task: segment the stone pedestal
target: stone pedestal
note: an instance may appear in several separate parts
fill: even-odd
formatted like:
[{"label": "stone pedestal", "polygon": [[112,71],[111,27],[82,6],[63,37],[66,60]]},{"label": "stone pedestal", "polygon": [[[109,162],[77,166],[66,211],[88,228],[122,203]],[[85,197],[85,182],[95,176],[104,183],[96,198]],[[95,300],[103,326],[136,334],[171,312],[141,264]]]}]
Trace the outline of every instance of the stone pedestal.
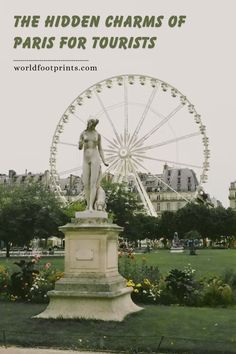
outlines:
[{"label": "stone pedestal", "polygon": [[92,211],[94,212],[85,211],[76,213],[76,218],[70,223],[60,228],[65,234],[65,275],[55,285],[55,290],[49,292],[50,302],[45,311],[35,317],[40,318],[74,318],[96,319],[108,321],[122,321],[126,315],[143,309],[133,303],[130,296],[131,289],[126,287],[126,281],[118,272],[118,235],[122,228],[114,224],[108,223],[106,212]]}]

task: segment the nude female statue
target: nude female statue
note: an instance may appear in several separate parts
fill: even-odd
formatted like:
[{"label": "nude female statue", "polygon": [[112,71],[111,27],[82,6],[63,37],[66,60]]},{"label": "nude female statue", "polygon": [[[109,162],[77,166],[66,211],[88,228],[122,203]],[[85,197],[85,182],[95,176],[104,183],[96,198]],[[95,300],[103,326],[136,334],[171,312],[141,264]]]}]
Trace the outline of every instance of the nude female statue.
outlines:
[{"label": "nude female statue", "polygon": [[[109,166],[105,161],[103,151],[101,145],[101,137],[99,133],[95,129],[99,121],[98,119],[90,118],[87,123],[87,128],[81,133],[79,143],[79,148],[81,151],[84,147],[83,166],[83,178],[82,176],[84,187],[86,200],[87,202],[87,208],[91,211],[95,209],[95,206],[98,210],[102,210],[104,208],[96,207],[96,200],[98,194],[102,195],[102,188],[100,187],[101,173],[101,159],[105,166]],[[105,200],[104,203],[105,206]]]}]

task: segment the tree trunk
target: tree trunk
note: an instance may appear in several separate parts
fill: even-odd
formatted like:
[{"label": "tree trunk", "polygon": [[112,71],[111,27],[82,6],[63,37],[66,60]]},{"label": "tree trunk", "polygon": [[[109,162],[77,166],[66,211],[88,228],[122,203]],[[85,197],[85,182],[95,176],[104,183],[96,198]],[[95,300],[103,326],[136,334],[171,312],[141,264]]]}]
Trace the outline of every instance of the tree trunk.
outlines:
[{"label": "tree trunk", "polygon": [[11,245],[10,247],[10,242],[6,242],[6,258],[9,258],[10,256],[10,249]]}]

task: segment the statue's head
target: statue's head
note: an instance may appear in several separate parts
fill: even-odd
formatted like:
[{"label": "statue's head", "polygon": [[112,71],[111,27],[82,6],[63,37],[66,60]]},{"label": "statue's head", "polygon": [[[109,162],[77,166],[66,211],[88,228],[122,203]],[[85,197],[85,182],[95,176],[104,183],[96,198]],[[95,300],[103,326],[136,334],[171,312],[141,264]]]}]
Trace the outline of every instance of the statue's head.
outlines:
[{"label": "statue's head", "polygon": [[95,129],[95,128],[99,122],[99,120],[91,117],[90,116],[87,122],[87,129]]}]

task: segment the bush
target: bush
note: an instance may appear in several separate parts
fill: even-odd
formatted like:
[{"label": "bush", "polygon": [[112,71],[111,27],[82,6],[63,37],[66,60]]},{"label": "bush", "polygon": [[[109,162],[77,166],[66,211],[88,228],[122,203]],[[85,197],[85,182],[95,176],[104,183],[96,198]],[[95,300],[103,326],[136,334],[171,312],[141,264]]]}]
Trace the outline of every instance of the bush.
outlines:
[{"label": "bush", "polygon": [[9,273],[7,269],[5,267],[1,266],[0,267],[0,299],[3,299],[7,297],[9,284],[10,279],[9,278]]},{"label": "bush", "polygon": [[233,269],[226,269],[223,274],[222,279],[225,283],[229,284],[235,291],[236,289],[236,271]]},{"label": "bush", "polygon": [[166,286],[163,292],[160,300],[164,303],[168,300],[173,304],[174,303],[181,305],[195,306],[199,305],[199,297],[201,289],[201,284],[196,280],[194,276],[195,270],[188,266],[182,270],[174,269],[169,272],[165,279]]},{"label": "bush", "polygon": [[203,295],[202,304],[205,305],[209,306],[214,307],[221,305],[225,306],[230,305],[233,303],[233,293],[232,289],[229,284],[225,284],[220,278],[215,277],[205,282],[203,291]]},{"label": "bush", "polygon": [[[145,259],[138,265],[133,254],[120,254],[119,271],[127,280],[127,286],[132,287],[133,291],[131,296],[134,301],[145,303],[153,303],[167,305],[175,304],[187,306],[227,306],[233,304],[233,292],[230,285],[219,278],[207,279],[200,280],[195,278],[195,270],[191,268],[191,266],[186,267],[182,270],[176,269],[172,269],[165,277],[161,276],[158,267],[152,267],[147,265]],[[231,276],[229,279],[233,285],[235,279],[231,272]]]},{"label": "bush", "polygon": [[39,262],[39,257],[35,257],[29,261],[23,260],[14,263],[19,267],[19,270],[15,272],[10,276],[6,268],[2,267],[0,269],[0,293],[2,299],[8,299],[11,301],[22,301],[42,303],[48,302],[49,298],[48,297],[47,292],[54,289],[55,283],[58,280],[63,276],[63,273],[58,271],[48,263],[41,265]]},{"label": "bush", "polygon": [[141,264],[137,264],[135,256],[131,253],[127,254],[121,252],[120,254],[119,252],[119,271],[122,276],[127,279],[131,279],[135,281],[137,283],[143,282],[144,279],[148,279],[151,283],[157,283],[160,278],[160,272],[158,267],[150,266],[147,265],[145,257],[142,258],[142,260]]},{"label": "bush", "polygon": [[31,288],[34,281],[35,277],[39,271],[35,269],[35,260],[33,259],[30,261],[20,260],[19,262],[15,262],[15,263],[20,269],[12,274],[10,280],[10,295],[16,299],[28,300],[29,296],[30,288]]},{"label": "bush", "polygon": [[129,287],[133,287],[133,291],[131,295],[132,299],[136,302],[147,303],[157,303],[157,301],[160,296],[160,290],[157,284],[154,284],[149,281],[150,280],[146,278],[142,281],[138,283],[134,283],[132,280],[128,280],[127,285]]},{"label": "bush", "polygon": [[29,291],[29,297],[31,302],[40,303],[44,303],[49,301],[48,292],[48,291],[53,290],[55,286],[55,282],[60,279],[63,275],[63,273],[58,271],[53,267],[52,267],[51,263],[46,263],[46,264],[42,266],[39,269],[39,273],[35,274],[34,280],[31,287]]},{"label": "bush", "polygon": [[147,265],[145,257],[142,258],[142,263],[138,264],[135,257],[132,253],[126,254],[128,253],[119,253],[120,258],[119,263],[119,271],[122,276],[127,279],[127,287],[133,287],[133,291],[131,295],[132,299],[136,302],[149,303],[156,303],[157,299],[160,295],[158,284],[158,280],[160,279],[160,275],[159,268]]}]

